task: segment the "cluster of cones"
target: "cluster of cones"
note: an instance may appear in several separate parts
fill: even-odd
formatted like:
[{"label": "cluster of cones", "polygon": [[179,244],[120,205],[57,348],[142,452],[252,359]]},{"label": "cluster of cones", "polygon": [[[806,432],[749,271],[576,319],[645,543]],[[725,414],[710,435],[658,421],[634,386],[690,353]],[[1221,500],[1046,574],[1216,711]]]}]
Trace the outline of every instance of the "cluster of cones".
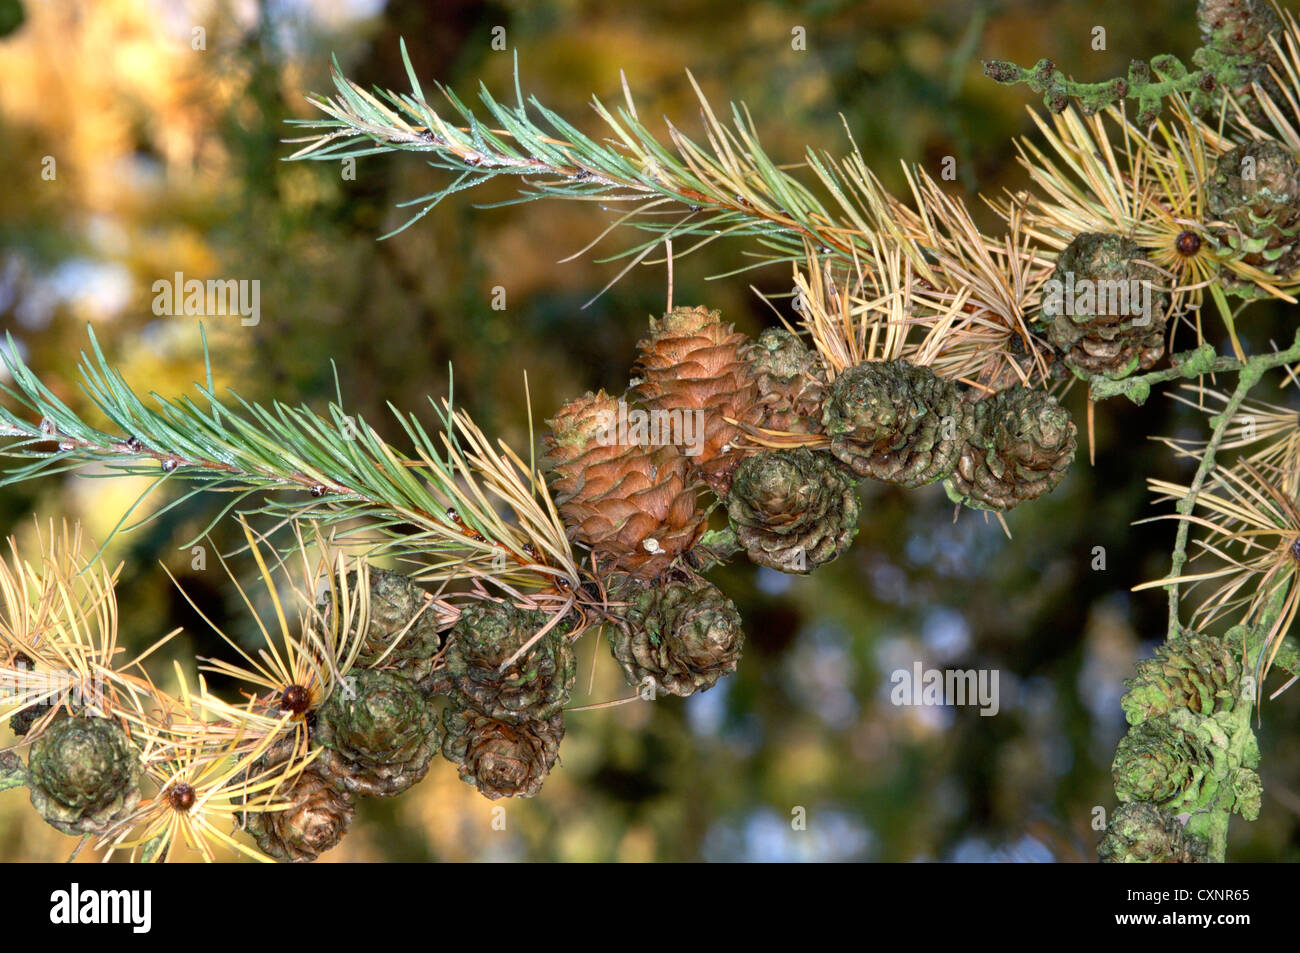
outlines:
[{"label": "cluster of cones", "polygon": [[[1150,264],[1151,252],[1128,237],[1111,233],[1081,233],[1059,254],[1040,317],[1047,338],[1058,352],[1065,367],[1084,380],[1097,376],[1118,379],[1155,366],[1165,354],[1169,308],[1160,273]],[[1260,283],[1293,283],[1300,266],[1300,163],[1288,147],[1275,141],[1261,141],[1240,145],[1219,156],[1202,186],[1207,221],[1202,230],[1188,229],[1177,238],[1177,253],[1189,259],[1207,251],[1221,260],[1233,262],[1237,270],[1224,269],[1219,276],[1225,289],[1246,299],[1266,293]]]},{"label": "cluster of cones", "polygon": [[[571,400],[551,419],[546,460],[551,488],[572,540],[592,552],[607,582],[612,651],[633,686],[681,695],[710,687],[739,661],[742,635],[735,607],[698,572],[729,552],[743,550],[755,564],[789,573],[807,573],[844,553],[856,534],[859,512],[856,486],[862,477],[913,487],[944,480],[951,498],[972,507],[1002,511],[1047,492],[1062,480],[1076,449],[1076,428],[1054,398],[1039,390],[1017,387],[979,399],[930,369],[900,360],[860,363],[832,377],[820,357],[788,330],[769,329],[753,342],[705,307],[681,307],[651,322],[649,337],[640,342],[629,388],[618,398],[602,391]],[[716,506],[726,513],[728,527],[709,532],[709,514]]]},{"label": "cluster of cones", "polygon": [[[907,360],[870,361],[833,371],[795,333],[773,328],[751,341],[707,307],[682,307],[651,321],[624,394],[588,393],[564,405],[549,422],[547,478],[571,540],[593,554],[602,592],[599,608],[615,661],[643,697],[704,691],[735,669],[744,644],[736,606],[699,573],[736,550],[758,565],[787,573],[807,573],[844,553],[857,532],[861,478],[914,487],[942,481],[951,500],[998,513],[1048,493],[1060,483],[1074,458],[1078,435],[1069,414],[1044,390],[1020,385],[982,395]],[[349,691],[332,695],[316,715],[311,734],[322,755],[298,777],[288,810],[251,816],[248,826],[265,852],[283,859],[312,859],[345,832],[355,796],[393,796],[422,778],[437,750],[456,765],[461,777],[489,798],[535,795],[556,761],[574,675],[573,622],[495,599],[471,603],[448,631],[420,620],[423,592],[402,576],[377,572],[372,579],[372,626]],[[1117,757],[1116,782],[1125,805],[1113,820],[1103,856],[1114,860],[1138,853],[1198,860],[1205,848],[1174,816],[1213,795],[1213,786],[1184,772],[1198,747],[1223,747],[1217,723],[1231,707],[1226,655],[1195,640],[1173,647],[1144,668],[1125,702],[1135,729]],[[1063,365],[1078,376],[1120,378],[1155,365],[1165,354],[1169,308],[1158,289],[1138,307],[1095,289],[1157,287],[1147,251],[1124,235],[1084,233],[1062,250],[1052,276],[1067,293],[1044,302],[1038,324]],[[1223,154],[1203,184],[1207,222],[1187,243],[1206,242],[1266,275],[1289,277],[1300,265],[1300,164],[1282,144],[1256,141]],[[1208,48],[1241,64],[1243,86],[1258,80],[1271,25],[1245,0],[1201,2]],[[1250,765],[1242,763],[1223,782],[1241,787],[1241,811],[1251,813]],[[710,532],[710,513],[724,513],[727,526]],[[1088,285],[1092,300],[1070,295]]]},{"label": "cluster of cones", "polygon": [[[1020,387],[975,402],[928,369],[897,361],[859,365],[830,381],[819,358],[789,331],[771,330],[752,343],[705,308],[681,308],[654,322],[636,363],[636,379],[623,399],[591,393],[565,406],[553,419],[546,462],[557,505],[573,539],[594,553],[602,596],[599,606],[615,659],[642,698],[707,690],[737,666],[743,646],[741,620],[734,604],[699,573],[710,561],[742,549],[756,564],[803,574],[837,557],[853,540],[860,510],[855,486],[863,475],[911,487],[946,479],[950,493],[971,505],[1003,510],[1056,486],[1074,451],[1074,426],[1051,397]],[[429,593],[401,573],[370,570],[367,628],[357,634],[356,655],[324,695],[292,684],[260,700],[269,716],[291,714],[293,729],[276,738],[244,772],[247,779],[278,773],[273,809],[243,810],[240,822],[266,856],[285,861],[311,861],[340,842],[352,822],[357,798],[398,796],[423,778],[438,752],[455,765],[462,779],[488,798],[535,795],[558,759],[565,709],[575,678],[576,614],[554,616],[501,597],[467,599],[454,620],[435,614]],[[33,804],[50,823],[70,833],[103,834],[141,803],[138,755],[119,723],[78,714],[56,720],[33,741],[27,774]],[[629,408],[676,421],[687,441],[642,436]],[[804,439],[804,445],[768,450],[749,438],[775,432]],[[726,514],[728,528],[707,536],[711,493]],[[196,792],[178,785],[164,797],[194,798]],[[340,609],[327,602],[318,607],[326,620]]]},{"label": "cluster of cones", "polygon": [[1224,805],[1252,821],[1260,811],[1259,749],[1249,723],[1252,693],[1240,663],[1239,639],[1188,632],[1158,647],[1155,656],[1140,663],[1121,703],[1130,727],[1118,746],[1112,768],[1115,790],[1121,805],[1110,820],[1098,850],[1102,862],[1201,862],[1206,860],[1208,833],[1204,826],[1210,804]]},{"label": "cluster of cones", "polygon": [[426,684],[441,661],[444,639],[422,589],[402,574],[371,569],[368,625],[351,670],[322,702],[305,710],[306,737],[288,736],[270,748],[250,774],[313,751],[316,757],[275,794],[278,801],[289,803],[285,810],[247,813],[244,825],[265,854],[281,861],[311,861],[340,842],[353,820],[356,797],[398,795],[425,777],[443,735],[433,697]]},{"label": "cluster of cones", "polygon": [[[327,689],[290,685],[254,700],[254,707],[285,727],[252,752],[233,781],[239,821],[263,854],[279,861],[311,861],[338,844],[352,824],[357,798],[398,796],[424,778],[439,752],[456,766],[461,777],[489,798],[534,795],[555,763],[564,729],[561,711],[573,686],[576,664],[570,642],[572,623],[503,600],[477,599],[464,605],[454,623],[434,612],[431,598],[415,581],[397,572],[369,570],[369,611],[364,631],[354,631],[356,650]],[[26,767],[1,765],[0,786],[10,772],[29,788],[32,804],[46,821],[67,834],[109,836],[139,810],[146,784],[138,742],[120,720],[70,708],[33,735]],[[186,812],[200,795],[189,783],[170,782],[155,796]],[[338,610],[333,593],[318,607],[325,620]]]},{"label": "cluster of cones", "polygon": [[[1061,482],[1076,452],[1076,430],[1067,412],[1045,391],[1020,385],[982,396],[905,359],[866,362],[832,373],[795,333],[773,328],[751,341],[706,307],[677,308],[650,324],[625,395],[587,394],[566,404],[552,419],[545,463],[557,506],[573,541],[593,553],[604,592],[601,607],[615,660],[643,696],[701,692],[735,669],[744,644],[735,604],[699,573],[732,552],[743,551],[756,565],[805,574],[843,554],[856,534],[860,506],[856,489],[862,477],[913,488],[942,481],[951,499],[975,508],[1002,512],[1050,491]],[[473,600],[450,628],[440,628],[422,588],[401,574],[373,571],[369,625],[351,674],[304,718],[312,759],[278,795],[287,808],[247,814],[246,826],[268,856],[309,861],[338,842],[350,825],[356,797],[397,795],[422,779],[437,752],[455,764],[462,778],[490,798],[534,795],[558,759],[563,714],[575,678],[574,623],[500,599]],[[81,717],[59,720],[33,744],[30,761],[33,803],[59,829],[84,833],[102,830],[139,801],[118,726],[106,720]],[[1294,269],[1300,218],[1300,169],[1285,147],[1259,142],[1223,155],[1207,184],[1209,209],[1223,224],[1221,239],[1262,269]],[[1133,792],[1116,828],[1113,853],[1122,854],[1123,831],[1157,827],[1171,838],[1168,812],[1209,795],[1174,784],[1191,747],[1220,744],[1211,714],[1192,707],[1195,723],[1171,710],[1136,726],[1121,775]],[[1157,304],[1141,319],[1099,308],[1043,307],[1046,336],[1076,374],[1120,377],[1157,361],[1164,352],[1164,312]],[[1121,235],[1083,234],[1060,253],[1056,275],[1076,282],[1146,280],[1142,249]],[[267,750],[261,766],[302,755],[298,741]],[[1249,811],[1249,765],[1242,764],[1231,779]],[[714,508],[726,516],[726,528],[708,531]],[[279,708],[296,705],[287,688]]]},{"label": "cluster of cones", "polygon": [[479,599],[464,607],[454,625],[440,631],[423,589],[401,574],[371,570],[370,625],[353,669],[310,720],[310,743],[320,753],[281,797],[293,802],[285,811],[249,813],[247,827],[264,853],[281,860],[311,860],[340,841],[352,819],[354,797],[399,795],[426,775],[432,758],[440,752],[457,767],[460,777],[489,798],[534,796],[556,761],[564,728],[562,712],[574,682],[576,664],[565,619],[556,624],[542,611],[519,608],[507,600]]},{"label": "cluster of cones", "polygon": [[[1053,397],[1021,386],[979,400],[928,368],[899,360],[861,363],[830,377],[821,359],[788,330],[771,329],[752,342],[724,322],[717,311],[680,307],[651,324],[651,335],[640,343],[632,384],[622,397],[589,393],[566,404],[552,419],[547,458],[556,499],[574,541],[591,550],[607,569],[647,582],[692,563],[689,557],[707,530],[710,493],[724,506],[741,546],[756,563],[788,571],[809,571],[841,553],[851,543],[859,510],[853,487],[862,476],[913,488],[945,479],[953,496],[972,506],[1002,511],[1050,490],[1062,479],[1075,449],[1075,428]],[[695,420],[686,429],[702,436],[690,445],[662,421]],[[789,449],[770,449],[781,438],[794,438]],[[637,429],[624,421],[646,422]]]},{"label": "cluster of cones", "polygon": [[[1068,223],[1078,219],[1064,210],[1045,225],[1069,243],[1058,255],[1034,321],[1055,352],[1058,366],[1084,380],[1102,377],[1117,380],[1153,367],[1165,356],[1168,324],[1181,313],[1183,296],[1213,282],[1228,294],[1247,299],[1287,293],[1300,283],[1300,161],[1288,137],[1265,138],[1269,120],[1261,103],[1270,100],[1282,110],[1292,95],[1280,88],[1273,75],[1288,76],[1290,68],[1277,54],[1290,43],[1289,34],[1270,0],[1199,0],[1196,13],[1204,44],[1194,57],[1205,77],[1190,101],[1211,127],[1222,127],[1224,93],[1257,125],[1235,135],[1238,145],[1225,149],[1230,140],[1205,134],[1206,166],[1175,153],[1157,162],[1170,162],[1182,184],[1156,201],[1169,220],[1134,221],[1128,228],[1067,234]],[[1156,119],[1144,100],[1137,123],[1145,130]],[[1110,207],[1113,193],[1097,190],[1091,200]],[[1113,188],[1128,189],[1118,180]]]}]

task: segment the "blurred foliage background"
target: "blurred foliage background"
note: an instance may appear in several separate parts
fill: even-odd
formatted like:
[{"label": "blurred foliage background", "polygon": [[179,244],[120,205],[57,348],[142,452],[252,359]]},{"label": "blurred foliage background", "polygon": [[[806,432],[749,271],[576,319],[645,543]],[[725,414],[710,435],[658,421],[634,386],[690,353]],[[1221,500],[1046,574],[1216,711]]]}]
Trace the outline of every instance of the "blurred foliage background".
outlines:
[{"label": "blurred foliage background", "polygon": [[[584,257],[559,266],[607,221],[583,203],[476,210],[470,204],[510,198],[510,184],[448,202],[396,238],[375,240],[405,219],[395,203],[430,192],[442,181],[416,157],[362,159],[351,182],[334,163],[286,163],[286,118],[310,116],[303,93],[328,90],[330,54],[360,83],[406,88],[397,42],[403,36],[426,90],[438,79],[470,98],[480,80],[507,99],[513,57],[490,47],[493,27],[504,27],[526,90],[591,131],[590,95],[617,100],[622,69],[643,117],[665,115],[691,133],[699,129],[687,68],[715,104],[747,102],[771,154],[796,162],[807,146],[842,151],[846,125],[887,186],[901,191],[900,160],[930,167],[953,155],[965,197],[1025,186],[1009,140],[1030,133],[1029,94],[984,80],[979,58],[1051,59],[1081,79],[1122,75],[1129,58],[1195,48],[1194,1],[833,0],[804,4],[754,0],[724,9],[705,0],[642,4],[450,0],[20,0],[26,20],[0,43],[0,323],[57,394],[81,408],[74,368],[90,322],[130,381],[176,395],[202,376],[198,318],[153,316],[151,283],[174,275],[261,280],[261,323],[245,328],[236,317],[205,319],[217,381],[250,398],[324,403],[333,393],[333,360],[346,402],[396,440],[385,402],[430,416],[426,396],[444,394],[453,365],[457,399],[486,429],[525,449],[530,435],[522,370],[527,369],[536,425],[564,400],[592,387],[624,388],[636,341],[666,300],[664,268],[638,267],[586,309],[581,306],[622,267]],[[1059,491],[1009,516],[1013,538],[969,511],[956,519],[941,490],[865,486],[861,532],[850,554],[810,578],[790,578],[739,563],[713,574],[747,619],[748,646],[739,673],[703,695],[570,713],[560,766],[535,800],[508,803],[506,830],[492,829],[491,807],[440,760],[417,789],[394,801],[363,801],[351,834],[326,860],[1094,860],[1094,808],[1114,808],[1108,766],[1122,729],[1121,682],[1164,630],[1164,593],[1129,594],[1131,585],[1166,572],[1174,524],[1131,525],[1149,514],[1143,478],[1187,473],[1149,434],[1199,434],[1205,419],[1160,396],[1141,409],[1112,402],[1098,410],[1095,466],[1081,459]],[[159,568],[165,563],[200,606],[237,633],[254,633],[214,558],[200,571],[179,544],[205,526],[214,502],[195,499],[115,541],[123,640],[139,646],[182,624],[173,652],[185,660],[223,650]],[[1265,812],[1253,826],[1234,819],[1230,858],[1281,861],[1300,856],[1300,738],[1290,731],[1299,704],[1291,691],[1263,710]],[[127,482],[72,477],[0,490],[0,526],[31,545],[37,517],[77,517],[103,539],[142,488]],[[753,335],[776,319],[752,290],[788,291],[788,270],[706,281],[738,265],[739,246],[719,244],[676,264],[676,303],[708,303]],[[997,669],[1001,711],[891,706],[889,674],[919,660],[927,667]],[[17,790],[0,798],[0,859],[63,860],[75,842],[43,825]],[[576,706],[628,695],[606,648],[587,641]],[[1262,306],[1243,325],[1253,347],[1290,333],[1293,316]],[[492,287],[506,288],[507,308],[492,310]],[[792,50],[792,29],[806,29],[807,51]],[[1093,50],[1093,26],[1106,27],[1107,49]],[[234,548],[228,525],[212,544]],[[1082,391],[1069,404],[1082,423]]]}]

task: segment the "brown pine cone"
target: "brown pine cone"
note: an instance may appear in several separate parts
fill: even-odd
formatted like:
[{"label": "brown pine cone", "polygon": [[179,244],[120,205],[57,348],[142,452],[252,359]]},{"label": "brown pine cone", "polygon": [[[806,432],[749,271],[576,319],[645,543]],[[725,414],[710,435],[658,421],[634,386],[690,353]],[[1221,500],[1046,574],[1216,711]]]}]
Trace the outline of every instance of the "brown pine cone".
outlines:
[{"label": "brown pine cone", "polygon": [[742,432],[723,418],[731,418],[747,424],[757,424],[762,412],[758,405],[759,389],[749,373],[744,354],[747,338],[723,323],[719,312],[700,307],[675,308],[657,321],[651,320],[651,336],[638,344],[639,356],[633,368],[634,382],[631,390],[646,409],[661,412],[675,411],[698,414],[704,426],[701,452],[689,458],[715,493],[724,496],[733,470],[743,455],[733,448]]},{"label": "brown pine cone", "polygon": [[688,458],[675,446],[621,441],[637,435],[623,430],[629,411],[627,405],[601,391],[569,402],[551,419],[547,453],[548,477],[561,516],[572,539],[592,550],[607,566],[651,579],[664,571],[695,544],[706,529],[706,517],[698,501],[700,488]]},{"label": "brown pine cone", "polygon": [[834,559],[849,547],[858,529],[859,503],[854,480],[845,468],[827,454],[802,449],[761,452],[748,457],[736,471],[726,503],[730,524],[751,562],[784,572],[806,573]]},{"label": "brown pine cone", "polygon": [[718,588],[702,578],[664,580],[649,586],[632,585],[616,595],[616,601],[629,603],[621,612],[621,625],[607,628],[612,650],[630,685],[641,686],[651,679],[656,689],[684,697],[711,687],[723,676],[735,671],[745,640],[740,617],[733,603]]},{"label": "brown pine cone", "polygon": [[446,736],[442,750],[444,757],[456,765],[461,779],[474,786],[486,797],[493,800],[503,797],[531,797],[537,794],[558,758],[559,746],[564,734],[563,716],[558,713],[548,718],[513,724],[491,718],[473,709],[447,708],[444,717]]},{"label": "brown pine cone", "polygon": [[1076,452],[1077,430],[1069,414],[1050,394],[1040,390],[1016,386],[973,405],[975,410],[973,432],[963,447],[957,465],[944,484],[950,498],[972,508],[1003,511],[1052,491],[1064,478]]},{"label": "brown pine cone", "polygon": [[278,802],[290,802],[290,806],[280,811],[248,811],[246,829],[254,838],[260,851],[277,860],[288,862],[311,862],[338,844],[350,826],[354,813],[351,796],[338,790],[314,769],[308,768],[299,773],[288,788],[277,790],[272,799]]}]

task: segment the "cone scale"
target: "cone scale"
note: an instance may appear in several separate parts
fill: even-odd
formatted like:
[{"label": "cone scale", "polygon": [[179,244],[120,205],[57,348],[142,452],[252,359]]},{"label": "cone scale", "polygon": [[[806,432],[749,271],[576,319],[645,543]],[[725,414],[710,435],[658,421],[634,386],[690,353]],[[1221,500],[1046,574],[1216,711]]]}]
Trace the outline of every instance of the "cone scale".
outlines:
[{"label": "cone scale", "polygon": [[722,322],[720,312],[701,307],[677,308],[652,323],[650,336],[638,343],[638,356],[633,368],[634,383],[631,390],[642,406],[653,412],[677,412],[697,414],[703,429],[702,447],[690,460],[706,483],[719,495],[724,494],[742,455],[735,445],[743,433],[737,426],[727,422],[727,418],[755,425],[761,417],[758,386],[751,376],[745,359],[746,337]]},{"label": "cone scale", "polygon": [[619,429],[620,400],[603,392],[587,394],[565,405],[550,422],[546,459],[549,481],[570,538],[592,550],[606,566],[650,579],[667,570],[695,544],[706,529],[706,517],[698,501],[700,487],[690,459],[674,444],[647,445],[635,442],[635,435]]}]

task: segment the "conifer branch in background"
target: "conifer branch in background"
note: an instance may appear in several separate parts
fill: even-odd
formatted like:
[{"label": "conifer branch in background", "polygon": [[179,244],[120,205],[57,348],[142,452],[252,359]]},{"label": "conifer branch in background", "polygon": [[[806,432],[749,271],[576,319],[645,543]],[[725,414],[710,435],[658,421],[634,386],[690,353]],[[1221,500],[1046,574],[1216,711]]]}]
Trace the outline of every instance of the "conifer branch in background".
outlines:
[{"label": "conifer branch in background", "polygon": [[[1194,68],[1190,70],[1179,58],[1168,53],[1130,63],[1127,77],[1089,83],[1071,80],[1046,58],[1029,69],[1007,61],[989,60],[984,63],[986,76],[1004,85],[1024,84],[1042,95],[1044,104],[1051,112],[1062,113],[1073,100],[1088,114],[1127,100],[1137,101],[1137,124],[1146,127],[1156,120],[1165,99],[1185,98],[1198,113],[1209,115],[1221,112],[1228,103],[1245,116],[1258,118],[1264,113],[1257,93],[1273,88],[1277,74],[1270,72],[1285,23],[1271,0],[1198,0],[1198,18],[1204,44],[1192,56]],[[1294,26],[1294,20],[1285,13],[1286,26]]]}]

